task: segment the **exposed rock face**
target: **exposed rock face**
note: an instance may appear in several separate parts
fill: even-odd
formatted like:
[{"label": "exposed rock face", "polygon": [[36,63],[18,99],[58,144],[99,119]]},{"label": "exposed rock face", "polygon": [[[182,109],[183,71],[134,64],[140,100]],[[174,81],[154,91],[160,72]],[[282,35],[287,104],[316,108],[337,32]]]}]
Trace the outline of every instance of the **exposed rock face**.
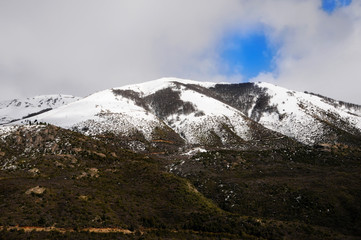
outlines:
[{"label": "exposed rock face", "polygon": [[32,188],[31,188],[26,191],[25,194],[29,195],[32,194],[40,195],[44,193],[46,190],[47,189],[39,186],[37,186]]}]

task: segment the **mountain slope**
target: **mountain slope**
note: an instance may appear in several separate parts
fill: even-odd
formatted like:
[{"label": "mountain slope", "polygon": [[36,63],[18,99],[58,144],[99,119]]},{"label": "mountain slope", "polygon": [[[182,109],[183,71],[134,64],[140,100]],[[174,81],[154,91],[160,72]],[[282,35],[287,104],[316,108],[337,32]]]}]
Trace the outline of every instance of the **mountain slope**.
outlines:
[{"label": "mountain slope", "polygon": [[361,106],[337,101],[329,98],[322,97],[312,94],[293,91],[267,83],[242,83],[240,84],[220,84],[210,88],[217,98],[238,109],[255,121],[268,128],[293,138],[305,144],[328,143],[332,143],[343,142],[343,138],[355,138],[360,140],[361,132]]},{"label": "mountain slope", "polygon": [[[73,129],[91,135],[98,135],[110,132],[144,139],[148,141],[160,140],[175,140],[179,142],[183,139],[187,144],[198,144],[208,146],[246,147],[255,146],[284,144],[292,141],[279,134],[268,129],[250,119],[237,109],[207,94],[208,88],[214,86],[216,83],[205,83],[188,80],[165,78],[141,84],[132,85],[101,91],[78,101],[29,119],[31,121],[47,122],[64,128]],[[274,139],[280,140],[275,143]]]},{"label": "mountain slope", "polygon": [[[120,148],[117,141],[97,139],[72,131],[50,125],[6,126],[5,134],[0,133],[0,239],[53,238],[56,231],[63,231],[56,239],[353,239],[360,234],[361,219],[359,178],[360,168],[360,149],[342,149],[327,153],[304,145],[295,151],[285,148],[256,151],[218,150],[199,153],[186,159],[184,155],[156,156],[152,154],[139,154]],[[129,232],[142,232],[128,237],[105,232],[96,235],[85,232],[89,227],[100,231],[120,228]],[[23,229],[42,229],[52,226],[53,232],[29,233],[14,230],[15,225]]]},{"label": "mountain slope", "polygon": [[[193,145],[200,145],[233,148],[248,148],[253,146],[270,147],[279,145],[292,144],[289,137],[307,145],[322,144],[349,144],[358,145],[361,140],[361,106],[340,102],[324,97],[313,94],[292,91],[267,83],[220,84],[173,78],[163,78],[157,80],[105,90],[91,95],[78,101],[66,105],[28,119],[28,121],[47,122],[64,128],[77,130],[88,135],[98,135],[109,133],[132,137],[142,141],[162,140]],[[24,120],[16,123],[25,123]]]},{"label": "mountain slope", "polygon": [[[226,212],[221,209],[212,201],[200,194],[188,180],[167,172],[162,162],[150,155],[138,154],[75,132],[49,125],[33,125],[31,126],[12,126],[10,131],[5,135],[0,134],[0,227],[15,226],[54,227],[78,230],[85,228],[119,228],[142,231],[144,235],[148,231],[155,231],[162,235],[168,232],[179,232],[188,235],[190,231],[199,231],[192,233],[200,236],[210,234],[209,239],[219,239],[218,235],[238,239],[244,235],[249,239],[255,239],[255,235],[265,238],[275,238],[282,232],[272,221],[266,225],[258,226],[257,220]],[[6,231],[0,231],[0,239]],[[178,239],[185,239],[181,235]]]},{"label": "mountain slope", "polygon": [[[361,233],[361,190],[360,185],[361,141],[359,131],[359,106],[340,102],[312,94],[294,92],[265,83],[226,84],[204,83],[179,79],[162,79],[154,81],[102,91],[80,100],[23,120],[0,126],[0,238],[8,239],[33,238],[54,238],[55,232],[28,233],[19,230],[52,227],[59,230],[59,239],[218,239],[356,239]],[[96,236],[83,231],[92,226],[98,231],[120,229],[127,231],[131,235],[123,236],[104,232]],[[301,144],[281,132],[310,145]],[[54,122],[59,127],[41,122]]]},{"label": "mountain slope", "polygon": [[150,139],[153,128],[165,126],[156,117],[151,114],[148,114],[146,110],[138,106],[128,99],[113,94],[112,90],[106,90],[91,95],[78,101],[48,112],[33,118],[30,120],[38,119],[65,128],[74,129],[78,129],[91,135],[95,135],[107,131],[112,131],[125,134],[135,134],[136,131],[141,131],[144,136],[148,139]]},{"label": "mountain slope", "polygon": [[60,95],[45,95],[37,96],[32,98],[16,99],[5,101],[0,102],[0,125],[4,124],[21,119],[24,119],[56,108],[78,100],[81,98],[68,95],[64,95],[58,94]]}]

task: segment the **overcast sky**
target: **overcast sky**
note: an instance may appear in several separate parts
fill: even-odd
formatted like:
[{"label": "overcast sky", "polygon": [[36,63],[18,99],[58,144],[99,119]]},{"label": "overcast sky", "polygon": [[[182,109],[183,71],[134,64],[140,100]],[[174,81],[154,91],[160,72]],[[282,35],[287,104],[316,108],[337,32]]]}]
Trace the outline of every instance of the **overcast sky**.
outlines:
[{"label": "overcast sky", "polygon": [[59,93],[83,96],[108,88],[143,82],[163,77],[177,77],[203,81],[226,81],[230,82],[263,81],[271,82],[294,90],[315,92],[337,99],[361,104],[361,0],[192,0],[63,0],[59,1],[39,0],[0,0],[0,100],[38,95]]}]

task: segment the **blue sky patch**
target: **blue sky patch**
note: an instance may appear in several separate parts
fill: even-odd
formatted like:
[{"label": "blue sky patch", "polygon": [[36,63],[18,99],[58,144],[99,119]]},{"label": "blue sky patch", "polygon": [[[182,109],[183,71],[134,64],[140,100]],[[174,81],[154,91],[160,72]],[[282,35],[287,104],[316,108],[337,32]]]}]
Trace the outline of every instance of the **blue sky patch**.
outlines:
[{"label": "blue sky patch", "polygon": [[228,76],[231,76],[236,74],[240,74],[244,76],[246,80],[257,76],[261,72],[267,72],[272,70],[272,61],[275,55],[276,51],[270,45],[265,35],[261,33],[256,33],[245,37],[237,35],[232,35],[225,38],[222,42],[222,49],[220,54],[221,60],[225,63],[225,67],[222,73]]},{"label": "blue sky patch", "polygon": [[350,4],[351,4],[352,0],[322,0],[322,9],[327,12],[330,13],[331,13],[336,9],[340,7],[347,6]]}]

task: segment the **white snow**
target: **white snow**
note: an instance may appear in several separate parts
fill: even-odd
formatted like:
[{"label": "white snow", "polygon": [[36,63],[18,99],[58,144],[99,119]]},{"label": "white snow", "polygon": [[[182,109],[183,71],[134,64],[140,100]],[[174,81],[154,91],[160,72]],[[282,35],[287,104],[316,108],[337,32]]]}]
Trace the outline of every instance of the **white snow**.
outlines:
[{"label": "white snow", "polygon": [[197,147],[195,148],[190,149],[188,152],[186,152],[181,155],[186,155],[191,156],[197,154],[195,153],[200,153],[207,152],[207,150],[203,148]]},{"label": "white snow", "polygon": [[213,98],[211,98],[203,94],[201,94],[192,90],[185,89],[183,86],[181,89],[181,97],[180,95],[181,100],[185,101],[186,102],[191,102],[195,105],[197,109],[201,110],[207,115],[219,115],[232,116],[237,110]]},{"label": "white snow", "polygon": [[[71,129],[75,127],[79,129],[83,129],[86,134],[95,135],[107,131],[115,132],[125,134],[130,134],[140,131],[147,139],[151,139],[152,132],[156,126],[161,127],[166,127],[165,123],[159,119],[153,114],[142,107],[135,104],[132,100],[113,93],[112,89],[98,92],[80,100],[34,117],[29,119],[33,121],[36,119],[42,122],[47,122],[62,127]],[[248,121],[241,112],[217,100],[189,89],[184,86],[178,86],[175,82],[198,85],[205,87],[212,87],[217,83],[203,82],[173,78],[163,78],[141,84],[130,85],[115,89],[128,90],[132,90],[144,96],[154,93],[161,89],[171,87],[173,91],[179,91],[181,100],[185,102],[191,102],[197,111],[188,115],[180,114],[175,114],[167,118],[170,127],[186,139],[188,143],[198,144],[207,140],[208,135],[211,131],[218,135],[224,143],[227,141],[227,132],[222,128],[225,124],[231,128],[237,135],[243,139],[248,139],[249,132]]]},{"label": "white snow", "polygon": [[103,90],[105,91],[98,92],[76,102],[58,108],[50,112],[45,113],[41,115],[41,120],[45,120],[52,123],[56,125],[60,125],[67,128],[71,127],[75,123],[87,120],[96,120],[100,118],[99,114],[114,113],[128,113],[135,117],[139,116],[143,117],[150,118],[145,115],[145,110],[140,107],[135,105],[132,101],[125,99],[121,97],[117,97],[113,94],[111,90]]},{"label": "white snow", "polygon": [[[181,100],[192,104],[195,111],[188,114],[176,113],[167,117],[163,122],[152,112],[136,104],[133,100],[116,94],[110,89],[98,92],[82,99],[64,95],[39,96],[29,99],[4,102],[0,103],[0,123],[14,119],[49,108],[54,109],[45,113],[26,119],[26,120],[50,123],[61,127],[70,129],[77,128],[90,135],[100,134],[107,131],[124,134],[134,134],[139,131],[149,140],[155,127],[170,127],[181,136],[190,144],[198,144],[207,142],[211,132],[216,135],[223,143],[227,143],[233,133],[243,140],[250,140],[252,136],[250,125],[251,121],[240,111],[218,100],[184,86],[181,84],[191,84],[209,88],[214,86],[218,83],[192,81],[192,80],[173,78],[164,78],[140,84],[129,85],[114,89],[135,91],[142,97],[152,94],[162,89],[169,88],[178,92]],[[327,130],[323,121],[345,121],[337,123],[341,129],[353,128],[361,130],[361,109],[350,109],[343,106],[336,106],[322,98],[309,94],[293,91],[267,83],[257,83],[256,85],[264,89],[270,97],[269,105],[275,107],[278,111],[264,112],[258,122],[268,128],[294,138],[309,145],[321,140]],[[0,135],[10,131],[12,127],[0,127]],[[254,102],[251,108],[247,113],[249,118],[256,103]],[[24,120],[12,124],[25,124]],[[331,119],[328,115],[336,116]]]},{"label": "white snow", "polygon": [[146,82],[139,84],[127,85],[119,88],[115,88],[115,89],[128,90],[132,90],[138,92],[143,96],[147,96],[152,94],[160,90],[170,87],[174,87],[176,86],[175,82],[176,82],[184,84],[192,84],[197,85],[208,88],[215,86],[218,83],[210,82],[202,82],[185,79],[175,78],[162,78],[155,80]]},{"label": "white snow", "polygon": [[[185,102],[191,102],[197,111],[188,115],[180,114],[175,114],[168,117],[166,121],[173,124],[169,125],[179,134],[185,137],[188,143],[195,144],[206,142],[209,134],[211,131],[218,135],[221,139],[222,143],[227,143],[229,133],[225,132],[223,128],[226,125],[231,128],[241,138],[245,140],[249,140],[249,132],[248,121],[246,121],[244,114],[237,110],[213,98],[186,88],[182,86],[179,90],[181,94],[180,95],[181,100]],[[204,113],[204,115],[196,115],[200,112]]]},{"label": "white snow", "polygon": [[107,131],[113,131],[123,133],[129,133],[139,129],[149,139],[152,131],[155,126],[161,126],[162,124],[158,118],[141,107],[136,105],[132,100],[115,95],[111,90],[103,90],[105,91],[98,92],[80,100],[58,108],[30,119],[28,120],[33,120],[37,119],[38,121],[50,123],[65,128],[71,128],[76,127],[81,128],[86,127],[90,130],[87,133],[92,135],[101,133]]},{"label": "white snow", "polygon": [[331,114],[337,118],[343,120],[350,125],[345,126],[342,122],[336,125],[342,129],[348,127],[352,127],[361,130],[361,117],[356,114],[358,110],[354,110],[354,114],[350,114],[345,107],[336,107],[331,103],[320,97],[314,95],[301,92],[293,91],[268,83],[263,82],[257,84],[260,88],[265,88],[267,92],[271,97],[269,105],[277,107],[278,113],[274,112],[271,114],[264,113],[259,122],[263,125],[273,130],[288,136],[296,138],[297,140],[307,144],[312,144],[317,141],[321,140],[325,130],[325,125],[320,119],[330,122],[334,121],[326,114]]},{"label": "white snow", "polygon": [[33,98],[16,99],[0,102],[0,124],[4,124],[9,122],[13,120],[20,119],[29,115],[30,114],[39,112],[43,110],[51,108],[53,109],[70,103],[78,100],[81,98],[68,95],[64,95],[58,94],[60,95],[46,95],[31,97]]}]

